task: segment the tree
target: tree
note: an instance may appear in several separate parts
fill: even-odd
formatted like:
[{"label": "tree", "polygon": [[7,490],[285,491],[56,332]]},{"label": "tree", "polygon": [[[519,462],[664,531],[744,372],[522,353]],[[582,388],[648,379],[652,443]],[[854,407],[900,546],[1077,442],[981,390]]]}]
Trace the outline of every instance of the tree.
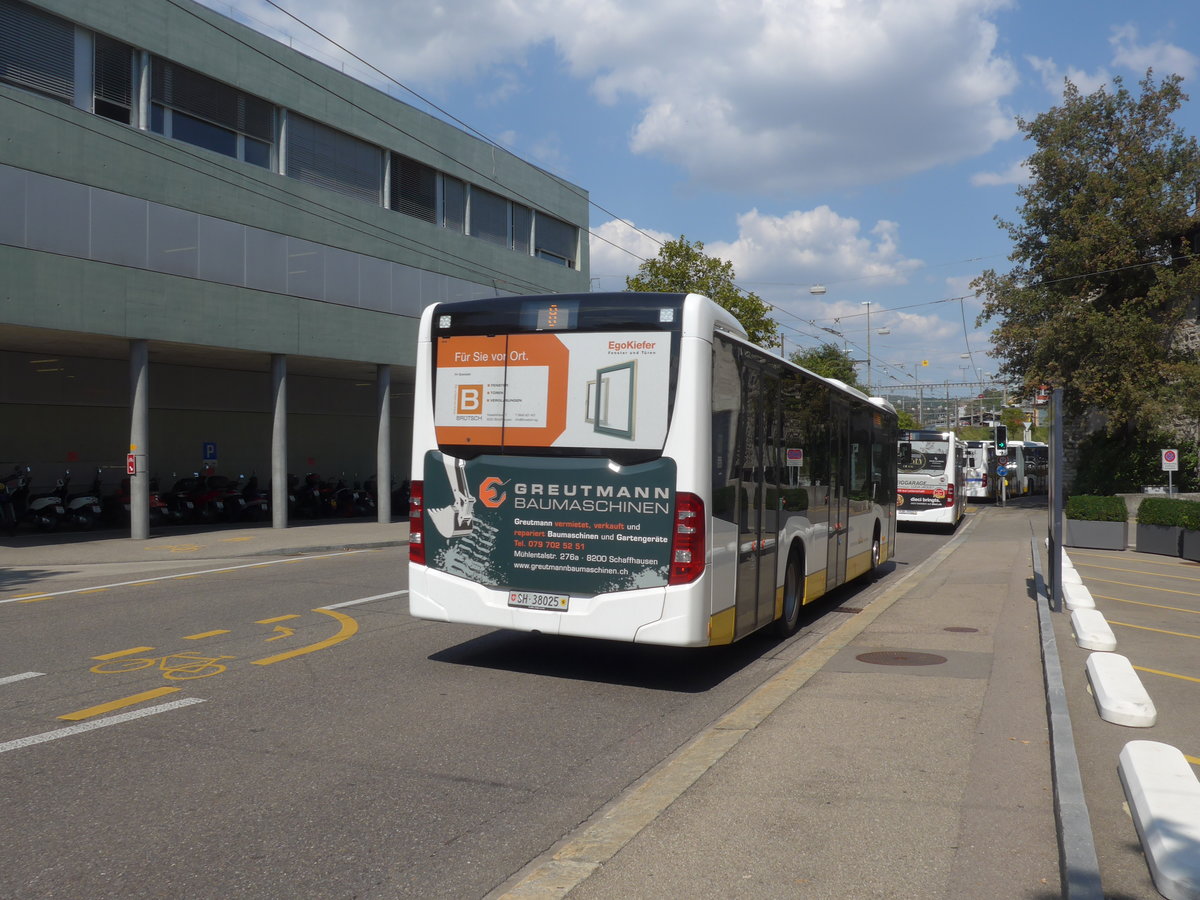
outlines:
[{"label": "tree", "polygon": [[1004,275],[988,269],[972,285],[985,300],[980,321],[998,321],[993,336],[1003,375],[1022,383],[1029,395],[1042,383],[1063,387],[1067,411],[1075,416],[1089,409],[1105,413],[1109,433],[1130,437],[1139,429],[1161,427],[1191,412],[1183,406],[1200,395],[1200,361],[1178,339],[1200,291],[1200,219],[1195,212],[1200,181],[1200,149],[1171,120],[1186,98],[1175,74],[1156,84],[1148,71],[1135,98],[1116,77],[1112,86],[1083,97],[1068,80],[1062,105],[1018,125],[1035,147],[1026,163],[1032,180],[1017,191],[1024,202],[1020,222],[997,221],[1013,240],[1012,270]]},{"label": "tree", "polygon": [[626,287],[629,291],[696,293],[708,296],[735,316],[746,331],[751,341],[764,347],[773,347],[779,344],[777,324],[768,316],[772,308],[755,294],[746,292],[736,286],[732,262],[705,255],[703,242],[690,242],[682,235],[677,239],[663,244],[657,256],[641,263],[637,274],[626,279]]},{"label": "tree", "polygon": [[832,343],[823,343],[818,347],[793,351],[789,357],[791,361],[823,377],[834,378],[860,390],[865,390],[857,381],[854,363],[849,354]]}]

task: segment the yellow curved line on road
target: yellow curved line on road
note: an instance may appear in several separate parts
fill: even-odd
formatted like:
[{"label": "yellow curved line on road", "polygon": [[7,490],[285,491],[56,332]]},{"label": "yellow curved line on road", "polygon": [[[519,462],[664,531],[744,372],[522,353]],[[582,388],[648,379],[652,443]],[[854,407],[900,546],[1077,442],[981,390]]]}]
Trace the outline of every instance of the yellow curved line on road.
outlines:
[{"label": "yellow curved line on road", "polygon": [[262,659],[253,661],[252,664],[263,666],[293,658],[330,647],[347,639],[358,631],[359,626],[356,620],[347,615],[326,609],[316,609],[312,611],[333,617],[341,623],[341,627],[338,633],[329,638],[311,645]]}]

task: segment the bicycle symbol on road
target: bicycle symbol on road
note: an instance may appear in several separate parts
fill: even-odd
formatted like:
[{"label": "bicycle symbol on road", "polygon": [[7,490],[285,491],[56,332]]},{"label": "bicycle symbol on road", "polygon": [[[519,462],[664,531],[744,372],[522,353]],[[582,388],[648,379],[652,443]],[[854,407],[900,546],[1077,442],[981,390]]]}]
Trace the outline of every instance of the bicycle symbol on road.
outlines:
[{"label": "bicycle symbol on road", "polygon": [[203,678],[223,673],[228,668],[220,660],[236,658],[232,656],[221,656],[211,657],[187,651],[181,651],[159,657],[114,659],[101,662],[90,669],[92,673],[109,674],[128,672],[158,666],[163,672],[163,677],[172,680],[183,680]]}]

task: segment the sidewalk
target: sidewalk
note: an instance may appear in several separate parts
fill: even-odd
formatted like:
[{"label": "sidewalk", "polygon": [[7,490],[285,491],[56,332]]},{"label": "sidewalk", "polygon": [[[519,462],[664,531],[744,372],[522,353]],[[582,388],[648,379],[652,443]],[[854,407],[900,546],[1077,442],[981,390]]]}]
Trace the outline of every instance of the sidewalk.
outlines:
[{"label": "sidewalk", "polygon": [[397,546],[408,541],[408,519],[394,519],[391,523],[381,524],[374,519],[348,518],[296,522],[283,529],[274,529],[269,522],[243,526],[166,526],[153,529],[147,540],[132,540],[126,531],[110,530],[90,532],[61,531],[46,534],[22,530],[14,537],[0,536],[0,565],[6,568],[72,566],[93,564],[162,561],[185,562],[189,559],[216,559],[270,555],[284,555]]},{"label": "sidewalk", "polygon": [[[1037,613],[1032,588],[1031,525],[1045,522],[1042,510],[983,508],[936,557],[874,601],[581,829],[510,888],[507,897],[569,896],[575,900],[640,897],[677,898],[981,898],[1060,898],[1059,857]],[[682,784],[660,814],[644,813],[671,781]],[[639,815],[650,821],[625,843],[616,835]],[[759,695],[780,687],[784,694],[777,706]]]}]

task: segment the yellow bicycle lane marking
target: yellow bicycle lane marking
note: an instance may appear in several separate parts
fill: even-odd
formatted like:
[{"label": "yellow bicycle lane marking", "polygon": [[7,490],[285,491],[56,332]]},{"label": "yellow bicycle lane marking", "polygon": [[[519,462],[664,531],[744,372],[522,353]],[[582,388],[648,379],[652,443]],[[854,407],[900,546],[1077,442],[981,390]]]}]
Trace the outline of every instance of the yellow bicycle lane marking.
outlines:
[{"label": "yellow bicycle lane marking", "polygon": [[337,634],[320,642],[252,662],[253,665],[265,666],[327,648],[343,641],[357,633],[359,626],[357,621],[349,616],[326,608],[317,608],[312,611],[329,616],[340,622],[341,627]]},{"label": "yellow bicycle lane marking", "polygon": [[[339,623],[340,627],[336,634],[319,642],[251,662],[255,665],[264,666],[309,654],[338,644],[357,633],[360,624],[352,617],[336,611],[318,608],[312,611],[329,616]],[[177,687],[161,687],[58,716],[60,720],[79,721],[138,704],[182,689]],[[153,647],[141,646],[91,657],[101,661],[112,661],[138,653],[153,651]],[[265,624],[299,617],[296,613],[260,621],[255,624]],[[226,631],[212,631],[198,636],[210,636],[230,632]]]}]

